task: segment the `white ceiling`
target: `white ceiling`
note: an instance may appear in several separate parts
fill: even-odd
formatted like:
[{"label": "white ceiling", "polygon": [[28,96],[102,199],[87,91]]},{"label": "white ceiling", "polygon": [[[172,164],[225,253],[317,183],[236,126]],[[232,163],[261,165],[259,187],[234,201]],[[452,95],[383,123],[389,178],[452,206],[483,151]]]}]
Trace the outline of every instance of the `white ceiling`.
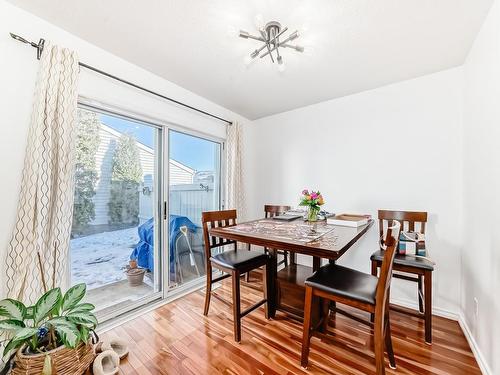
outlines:
[{"label": "white ceiling", "polygon": [[[218,0],[153,0],[145,1],[123,0],[10,0],[10,2],[39,16],[96,45],[250,119],[254,119],[434,72],[462,64],[477,32],[493,0]],[[287,70],[280,74],[268,59],[257,61],[248,67],[243,62],[245,55],[255,49],[258,42],[239,38],[228,31],[242,29],[256,33],[254,19],[256,14],[262,14],[265,20],[276,20],[292,29],[299,29],[303,35],[296,42],[310,48],[307,55],[288,50],[282,51]]]}]

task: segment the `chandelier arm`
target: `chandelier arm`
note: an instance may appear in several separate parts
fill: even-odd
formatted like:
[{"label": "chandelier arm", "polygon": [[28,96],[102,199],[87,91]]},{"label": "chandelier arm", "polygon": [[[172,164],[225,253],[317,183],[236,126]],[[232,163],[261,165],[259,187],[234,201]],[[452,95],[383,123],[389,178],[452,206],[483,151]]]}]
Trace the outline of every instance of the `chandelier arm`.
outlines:
[{"label": "chandelier arm", "polygon": [[302,52],[304,51],[304,47],[297,45],[284,44],[280,44],[280,47],[289,48],[296,50],[298,52]]},{"label": "chandelier arm", "polygon": [[284,27],[272,40],[270,40],[271,45],[272,44],[284,33],[288,30],[288,27]]},{"label": "chandelier arm", "polygon": [[[265,47],[266,45],[268,52],[268,53],[271,59],[272,63],[274,63],[274,59],[271,52],[271,48],[269,42],[270,41],[266,41]],[[261,32],[262,37],[266,37],[266,35],[264,31],[262,30],[260,30],[260,34]]]},{"label": "chandelier arm", "polygon": [[288,37],[281,42],[280,44],[285,44],[294,39],[298,37],[292,38],[292,36],[297,32],[292,33],[289,37]]},{"label": "chandelier arm", "polygon": [[266,56],[271,52],[272,52],[278,48],[276,47],[282,46],[282,44],[280,43],[276,45],[270,50],[272,51],[267,51],[263,54],[260,56],[258,57],[262,58]]},{"label": "chandelier arm", "polygon": [[251,35],[250,33],[248,36],[248,39],[251,39],[263,42],[265,43],[267,41],[261,37]]}]

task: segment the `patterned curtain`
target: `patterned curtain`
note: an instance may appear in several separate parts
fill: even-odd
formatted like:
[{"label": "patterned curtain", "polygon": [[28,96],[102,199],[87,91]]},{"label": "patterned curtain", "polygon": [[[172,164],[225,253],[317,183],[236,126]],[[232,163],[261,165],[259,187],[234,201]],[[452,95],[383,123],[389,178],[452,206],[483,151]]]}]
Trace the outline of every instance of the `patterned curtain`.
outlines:
[{"label": "patterned curtain", "polygon": [[238,214],[238,218],[240,222],[245,218],[245,201],[243,185],[242,154],[243,156],[242,128],[240,124],[234,121],[232,125],[227,127],[227,138],[226,145],[227,149],[226,156],[226,209],[236,209]]},{"label": "patterned curtain", "polygon": [[[33,303],[43,293],[42,276],[50,289],[51,285],[64,286],[67,281],[69,239],[71,227],[73,199],[75,125],[77,105],[78,58],[75,52],[52,45],[46,41],[41,58],[35,91],[35,95],[22,176],[22,182],[15,225],[7,251],[6,266],[6,286],[8,297],[21,299],[26,303]],[[43,263],[44,274],[39,268]]]}]

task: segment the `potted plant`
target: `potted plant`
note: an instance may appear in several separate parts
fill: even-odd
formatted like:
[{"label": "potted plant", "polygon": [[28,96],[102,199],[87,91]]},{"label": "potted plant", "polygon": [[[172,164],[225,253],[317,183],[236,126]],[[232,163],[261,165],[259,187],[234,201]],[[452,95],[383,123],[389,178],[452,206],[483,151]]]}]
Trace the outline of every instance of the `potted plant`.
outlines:
[{"label": "potted plant", "polygon": [[43,294],[33,306],[26,306],[20,301],[12,299],[5,299],[0,302],[0,331],[3,337],[9,336],[2,356],[9,358],[12,366],[12,375],[29,374],[44,375],[61,374],[68,375],[83,374],[89,367],[95,357],[94,348],[91,341],[92,334],[98,323],[93,311],[96,307],[89,303],[81,303],[86,293],[86,284],[79,284],[72,287],[63,295],[60,288],[54,288]]}]

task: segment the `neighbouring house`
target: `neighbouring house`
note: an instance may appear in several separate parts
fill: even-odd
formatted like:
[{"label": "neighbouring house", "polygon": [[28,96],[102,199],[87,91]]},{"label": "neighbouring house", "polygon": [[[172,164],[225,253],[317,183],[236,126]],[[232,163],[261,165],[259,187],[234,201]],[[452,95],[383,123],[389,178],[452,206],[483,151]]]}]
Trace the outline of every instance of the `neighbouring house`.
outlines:
[{"label": "neighbouring house", "polygon": [[[98,174],[98,180],[96,186],[96,193],[93,199],[95,206],[95,218],[89,225],[105,225],[109,223],[109,212],[108,203],[110,199],[110,188],[112,172],[112,165],[113,157],[118,140],[123,134],[102,123],[101,123],[99,135],[100,135],[100,142],[98,150],[96,154],[96,167]],[[153,190],[153,183],[152,176],[154,175],[155,161],[155,157],[153,149],[139,142],[137,142],[143,175],[143,182],[140,187],[139,212],[139,218],[141,223],[152,216],[152,204],[148,194]],[[170,177],[171,185],[182,185],[193,184],[193,180],[196,173],[195,170],[177,161],[170,159],[169,163]]]}]

